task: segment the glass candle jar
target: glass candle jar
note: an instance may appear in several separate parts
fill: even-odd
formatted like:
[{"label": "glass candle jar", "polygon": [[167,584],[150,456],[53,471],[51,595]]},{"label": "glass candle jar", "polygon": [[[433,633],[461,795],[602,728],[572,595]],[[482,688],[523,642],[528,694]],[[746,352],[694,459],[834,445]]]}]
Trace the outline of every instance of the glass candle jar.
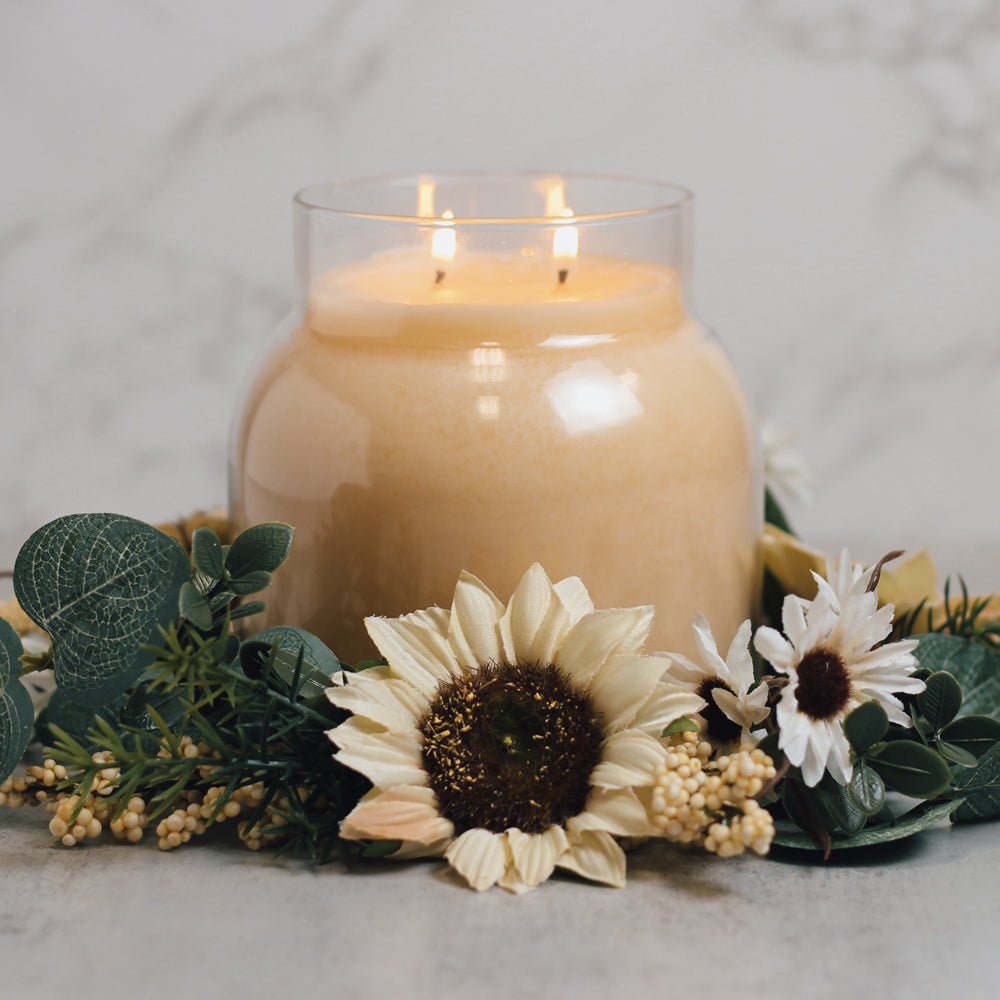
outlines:
[{"label": "glass candle jar", "polygon": [[235,423],[231,460],[231,508],[238,526],[278,519],[296,527],[294,551],[267,593],[266,624],[298,624],[319,636],[345,661],[376,654],[362,623],[366,615],[394,616],[436,604],[448,607],[461,570],[476,574],[505,601],[531,562],[540,562],[553,580],[580,575],[598,607],[657,605],[649,649],[692,652],[691,617],[701,610],[724,646],[751,610],[759,578],[754,555],[763,502],[754,431],[743,394],[721,346],[691,315],[689,296],[692,196],[668,184],[575,175],[444,175],[329,183],[304,190],[295,198],[295,241],[299,291],[296,307],[250,387]]}]

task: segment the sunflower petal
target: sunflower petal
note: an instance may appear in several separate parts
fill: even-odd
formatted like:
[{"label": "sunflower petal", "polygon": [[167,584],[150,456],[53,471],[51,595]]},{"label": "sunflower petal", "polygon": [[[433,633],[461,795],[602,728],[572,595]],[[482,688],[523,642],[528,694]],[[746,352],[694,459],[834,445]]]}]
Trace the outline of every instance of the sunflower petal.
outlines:
[{"label": "sunflower petal", "polygon": [[492,662],[502,662],[503,654],[498,623],[505,610],[504,606],[488,588],[473,575],[463,571],[455,591],[449,625],[448,639],[457,660],[464,667],[468,668]]},{"label": "sunflower petal", "polygon": [[481,828],[474,828],[463,833],[450,844],[445,852],[445,856],[449,863],[467,882],[474,890],[483,891],[490,888],[502,878],[508,866],[504,835],[496,834]]},{"label": "sunflower petal", "polygon": [[590,683],[589,693],[607,731],[614,732],[627,726],[661,683],[660,678],[663,671],[662,659],[653,657],[625,655],[611,657]]},{"label": "sunflower petal", "polygon": [[388,667],[376,667],[356,673],[344,671],[337,676],[341,679],[326,690],[326,696],[332,704],[377,723],[390,730],[404,730],[414,725],[415,720],[422,716],[428,705],[428,699],[408,682],[391,678]]},{"label": "sunflower petal", "polygon": [[570,616],[571,625],[575,625],[581,618],[595,610],[594,605],[581,579],[575,576],[566,578],[554,584],[554,588]]},{"label": "sunflower petal", "polygon": [[389,732],[377,724],[358,716],[354,716],[326,733],[340,749],[335,756],[340,763],[366,776],[376,787],[384,789],[399,785],[426,785],[427,776],[421,765],[421,747],[415,728],[401,732]]},{"label": "sunflower petal", "polygon": [[392,675],[407,681],[428,697],[432,697],[441,681],[450,679],[461,672],[454,655],[443,638],[432,631],[402,620],[376,617],[367,617],[364,622],[370,636],[389,664]]},{"label": "sunflower petal", "polygon": [[658,740],[646,733],[632,730],[610,734],[606,740],[602,760],[592,772],[591,785],[600,788],[619,788],[648,785],[653,783],[653,769],[664,760],[665,750]]},{"label": "sunflower petal", "polygon": [[696,692],[685,689],[667,682],[658,685],[636,713],[630,724],[630,728],[640,730],[658,738],[665,728],[681,717],[697,715],[707,704]]},{"label": "sunflower petal", "polygon": [[[554,824],[541,834],[528,834],[516,828],[509,829],[506,833],[513,860],[513,866],[524,888],[533,888],[548,879],[554,870],[557,860],[570,846],[564,828]],[[523,892],[518,886],[506,884],[505,880],[501,878],[501,886]]]},{"label": "sunflower petal", "polygon": [[648,836],[652,833],[648,810],[632,788],[613,789],[593,788],[588,797],[584,811],[568,821],[567,826],[572,835],[587,830],[602,830],[615,836],[632,837]]},{"label": "sunflower petal", "polygon": [[557,862],[558,866],[566,869],[588,880],[605,884],[617,888],[624,887],[626,879],[626,860],[624,852],[612,836],[604,831],[595,830],[582,832]]},{"label": "sunflower petal", "polygon": [[340,832],[341,837],[352,840],[364,839],[397,840],[425,847],[436,844],[454,834],[452,823],[439,814],[433,790],[426,787],[401,786],[378,793],[361,801],[344,820]]},{"label": "sunflower petal", "polygon": [[571,625],[570,616],[541,566],[536,563],[526,573],[518,585],[500,622],[501,635],[503,639],[505,659],[512,663],[523,662],[547,664],[552,662],[556,653]]},{"label": "sunflower petal", "polygon": [[576,684],[585,688],[612,655],[639,655],[652,625],[653,607],[632,608],[596,611],[583,617],[570,631],[553,662],[569,674]]}]

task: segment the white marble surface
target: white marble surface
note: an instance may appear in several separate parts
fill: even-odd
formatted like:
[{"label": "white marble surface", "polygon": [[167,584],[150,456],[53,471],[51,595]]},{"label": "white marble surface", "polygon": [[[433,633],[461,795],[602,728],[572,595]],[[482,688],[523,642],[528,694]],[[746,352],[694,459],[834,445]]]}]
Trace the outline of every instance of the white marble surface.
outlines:
[{"label": "white marble surface", "polygon": [[670,178],[697,191],[697,265],[699,310],[729,344],[757,407],[796,428],[816,476],[815,502],[798,516],[804,532],[830,546],[850,545],[871,560],[886,548],[940,541],[961,556],[982,546],[1000,557],[996,511],[1000,466],[988,456],[1000,434],[1000,283],[995,280],[1000,218],[1000,4],[994,0],[832,0],[806,5],[780,0],[735,0],[714,4],[645,0],[456,5],[438,0],[305,0],[283,7],[258,0],[146,0],[142,3],[0,0],[0,127],[5,149],[0,214],[0,325],[3,353],[0,561],[9,563],[28,531],[67,510],[115,509],[155,519],[223,498],[226,428],[239,383],[291,296],[290,196],[298,187],[324,178],[451,168],[571,169]]},{"label": "white marble surface", "polygon": [[777,1000],[837,1000],[844,997],[975,998],[995,995],[1000,838],[994,825],[934,829],[896,849],[820,866],[794,858],[720,860],[654,842],[631,856],[628,886],[612,891],[561,877],[520,898],[495,890],[482,896],[459,886],[442,865],[417,863],[344,872],[335,865],[317,870],[242,850],[200,845],[161,856],[152,845],[53,846],[36,813],[0,813],[0,959],[5,967],[4,1000],[87,996],[113,982],[115,995],[165,1000],[187,992],[206,997],[398,997],[406,1000],[649,997],[682,995],[714,1000],[737,997]]}]

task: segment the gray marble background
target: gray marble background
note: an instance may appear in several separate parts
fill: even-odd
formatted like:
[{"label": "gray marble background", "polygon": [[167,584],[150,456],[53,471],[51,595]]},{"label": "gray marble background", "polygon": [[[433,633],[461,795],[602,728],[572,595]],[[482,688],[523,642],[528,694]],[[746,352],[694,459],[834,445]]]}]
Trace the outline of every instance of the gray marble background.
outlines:
[{"label": "gray marble background", "polygon": [[995,448],[1000,435],[1000,3],[990,0],[827,0],[806,4],[785,0],[452,3],[441,0],[299,0],[293,5],[251,0],[0,0],[0,132],[4,149],[0,212],[0,298],[2,451],[0,564],[10,564],[23,537],[48,518],[76,510],[115,509],[153,520],[224,500],[227,427],[240,383],[287,306],[291,290],[290,198],[296,189],[318,180],[388,172],[491,168],[594,171],[674,180],[697,194],[697,296],[700,313],[726,340],[756,407],[799,431],[799,444],[814,470],[814,500],[795,514],[802,530],[817,541],[873,559],[887,548],[932,544],[946,569],[1000,561],[1000,471]]}]

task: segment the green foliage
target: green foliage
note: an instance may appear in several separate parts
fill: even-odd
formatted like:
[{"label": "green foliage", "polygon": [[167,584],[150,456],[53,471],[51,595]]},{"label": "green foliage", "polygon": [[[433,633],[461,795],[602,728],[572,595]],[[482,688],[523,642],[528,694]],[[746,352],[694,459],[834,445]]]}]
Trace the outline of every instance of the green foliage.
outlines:
[{"label": "green foliage", "polygon": [[942,669],[933,673],[925,680],[926,686],[924,691],[917,695],[916,705],[933,729],[938,730],[955,718],[961,708],[963,700],[962,688],[953,675]]},{"label": "green foliage", "polygon": [[980,757],[977,766],[960,772],[955,781],[955,787],[966,797],[954,815],[954,822],[961,823],[1000,818],[1000,743],[996,743]]},{"label": "green foliage", "polygon": [[[832,850],[867,847],[906,838],[933,826],[949,816],[961,800],[935,803],[925,802],[899,817],[888,822],[867,826],[853,835],[832,840]],[[802,850],[815,851],[819,849],[815,839],[807,833],[794,833],[782,831],[775,836],[773,843],[779,846]]]},{"label": "green foliage", "polygon": [[868,755],[867,761],[889,787],[905,795],[915,798],[932,799],[946,791],[951,785],[952,775],[947,763],[938,753],[921,743],[905,740],[897,740],[882,745],[878,750]]},{"label": "green foliage", "polygon": [[8,622],[0,618],[0,781],[6,779],[18,764],[30,740],[34,715],[30,696],[19,679],[20,667],[19,661],[23,651],[20,639]]},{"label": "green foliage", "polygon": [[988,715],[1000,720],[1000,652],[968,637],[936,633],[917,636],[919,643],[915,654],[923,666],[932,666],[937,671],[947,671],[958,681],[964,693],[960,715],[979,714]]},{"label": "green foliage", "polygon": [[764,519],[766,523],[773,525],[781,530],[790,534],[794,534],[786,514],[770,487],[765,486],[764,507]]},{"label": "green foliage", "polygon": [[883,738],[888,730],[889,722],[888,717],[883,707],[875,701],[870,701],[861,705],[848,715],[844,721],[845,734],[856,754],[862,754]]},{"label": "green foliage", "polygon": [[148,524],[116,514],[84,514],[62,517],[35,531],[22,548],[15,562],[14,585],[19,603],[32,620],[51,636],[56,682],[82,704],[98,706],[124,691],[152,660],[142,646],[177,617],[178,593],[189,574],[188,560],[177,542]]},{"label": "green foliage", "polygon": [[[951,579],[946,580],[944,587],[944,609],[940,618],[935,618],[933,611],[928,611],[925,627],[927,633],[945,634],[970,640],[991,649],[1000,650],[1000,620],[983,619],[983,615],[989,603],[989,597],[971,598],[964,580],[960,577],[961,598],[951,599]],[[926,599],[909,612],[899,618],[895,624],[896,632],[902,636],[912,635],[926,608]]]},{"label": "green foliage", "polygon": [[682,717],[675,720],[663,730],[662,736],[664,738],[685,732],[692,731],[696,732],[700,730],[700,725],[697,721],[687,717]]}]

